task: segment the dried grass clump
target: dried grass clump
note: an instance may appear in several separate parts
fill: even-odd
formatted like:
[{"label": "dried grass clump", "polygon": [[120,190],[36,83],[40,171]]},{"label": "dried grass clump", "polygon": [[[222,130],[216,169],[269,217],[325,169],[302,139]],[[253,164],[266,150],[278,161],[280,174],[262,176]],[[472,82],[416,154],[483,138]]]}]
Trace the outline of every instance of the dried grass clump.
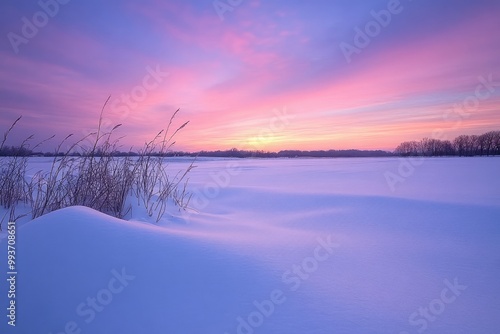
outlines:
[{"label": "dried grass clump", "polygon": [[[108,98],[101,111],[97,131],[86,136],[70,146],[65,152],[62,148],[73,135],[66,136],[57,148],[49,171],[38,171],[28,182],[26,175],[29,154],[22,154],[0,157],[0,204],[8,209],[9,222],[20,218],[14,211],[19,202],[30,206],[32,219],[49,212],[69,206],[82,205],[119,218],[126,216],[132,208],[127,203],[128,195],[135,195],[140,205],[144,206],[148,215],[158,222],[165,214],[169,199],[181,209],[187,208],[191,196],[186,189],[189,171],[194,168],[193,163],[184,171],[172,176],[168,175],[165,155],[175,142],[172,141],[175,135],[189,123],[184,123],[170,135],[170,128],[178,110],[172,116],[166,129],[161,131],[139,151],[138,156],[117,156],[113,153],[118,151],[120,139],[113,139],[113,132],[122,125],[117,125],[108,132],[101,130],[104,110],[110,98]],[[18,148],[18,152],[30,152],[28,143],[33,139],[30,135]],[[0,146],[1,153],[9,134],[21,118],[18,118],[7,131]],[[93,144],[86,146],[82,144],[89,141]],[[4,221],[8,217],[3,217],[0,224]]]}]

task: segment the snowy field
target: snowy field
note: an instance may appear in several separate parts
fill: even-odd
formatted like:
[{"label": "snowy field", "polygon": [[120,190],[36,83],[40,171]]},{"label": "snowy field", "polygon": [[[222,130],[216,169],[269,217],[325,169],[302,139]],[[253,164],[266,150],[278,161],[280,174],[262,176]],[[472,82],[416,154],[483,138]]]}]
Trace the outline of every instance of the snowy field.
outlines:
[{"label": "snowy field", "polygon": [[[2,225],[0,261],[4,279],[0,283],[1,316],[0,333],[50,334],[243,334],[432,333],[497,334],[500,330],[500,158],[433,158],[417,161],[370,159],[332,159],[236,160],[207,159],[198,161],[190,176],[190,190],[194,192],[189,213],[173,209],[156,225],[134,205],[128,221],[116,219],[83,207],[73,207],[54,212],[29,222],[23,219],[16,223],[16,271],[15,298],[7,297],[10,287],[7,263],[7,224]],[[48,167],[49,158],[30,159],[31,171]],[[9,300],[16,300],[15,328],[9,324]],[[173,172],[188,166],[189,160],[179,158],[169,165]]]}]

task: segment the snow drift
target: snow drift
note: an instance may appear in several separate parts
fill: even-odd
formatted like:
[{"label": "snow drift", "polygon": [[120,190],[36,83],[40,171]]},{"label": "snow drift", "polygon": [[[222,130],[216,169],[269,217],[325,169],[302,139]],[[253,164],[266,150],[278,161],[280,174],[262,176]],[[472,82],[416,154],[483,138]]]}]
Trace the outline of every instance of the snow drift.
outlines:
[{"label": "snow drift", "polygon": [[[500,189],[497,176],[500,159],[429,159],[393,193],[384,180],[384,171],[397,169],[398,159],[351,159],[315,160],[238,160],[238,172],[231,175],[229,182],[219,185],[215,196],[203,196],[205,187],[227,166],[228,161],[203,161],[193,175],[193,187],[203,208],[198,214],[174,214],[164,226],[135,221],[143,217],[135,217],[130,221],[119,220],[83,207],[71,207],[48,214],[17,228],[16,327],[8,326],[6,316],[0,325],[1,333],[131,333],[226,334],[241,333],[497,333],[499,327],[500,293],[497,282],[500,272]],[[1,280],[0,292],[7,295],[9,281]],[[1,300],[5,315],[8,307],[5,295]],[[5,252],[7,243],[5,237],[0,246]],[[2,258],[2,269],[6,274],[8,269]]]}]

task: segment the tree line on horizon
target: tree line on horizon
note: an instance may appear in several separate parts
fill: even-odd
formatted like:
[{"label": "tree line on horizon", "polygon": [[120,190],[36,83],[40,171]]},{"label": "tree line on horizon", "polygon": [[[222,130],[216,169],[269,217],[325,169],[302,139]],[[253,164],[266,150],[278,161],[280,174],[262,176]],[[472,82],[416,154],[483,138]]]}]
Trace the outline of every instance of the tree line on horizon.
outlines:
[{"label": "tree line on horizon", "polygon": [[[253,151],[249,150],[241,150],[234,148],[227,150],[223,150],[191,152],[178,151],[160,152],[150,152],[149,156],[180,157],[206,157],[229,158],[273,158],[322,157],[381,157],[394,156],[391,152],[380,150],[315,150],[311,151],[293,150],[284,150],[277,152],[271,152],[260,150]],[[68,153],[58,152],[60,153],[46,152],[33,152],[25,147],[5,146],[0,151],[0,156],[38,156],[42,157],[67,156],[77,157],[86,155],[78,152]],[[139,153],[132,151],[125,152],[121,151],[107,152],[106,153],[97,151],[93,156],[103,156],[130,157],[139,156]]]},{"label": "tree line on horizon", "polygon": [[[157,153],[159,152],[150,152],[150,156],[181,157],[208,157],[231,158],[298,158],[302,157],[317,158],[362,157],[418,156],[491,156],[500,155],[500,131],[491,131],[480,135],[461,135],[452,140],[443,140],[431,138],[424,138],[419,141],[409,141],[401,143],[393,152],[381,150],[358,150],[354,149],[344,150],[282,150],[277,152],[242,150],[234,148],[227,150],[204,151],[194,152],[172,151]],[[63,153],[45,152],[35,152],[24,146],[12,146],[4,145],[0,150],[0,156],[38,156],[53,157],[59,155],[64,155]],[[126,152],[118,151],[106,152],[106,155],[128,157],[138,156],[139,153],[131,151]],[[67,154],[70,156],[84,156],[82,153],[76,152]],[[98,151],[93,154],[98,157],[105,154]]]},{"label": "tree line on horizon", "polygon": [[500,131],[492,131],[479,135],[461,135],[452,140],[443,140],[431,138],[425,138],[420,141],[409,141],[401,143],[395,150],[393,154],[400,156],[486,156],[493,156],[500,155]]}]

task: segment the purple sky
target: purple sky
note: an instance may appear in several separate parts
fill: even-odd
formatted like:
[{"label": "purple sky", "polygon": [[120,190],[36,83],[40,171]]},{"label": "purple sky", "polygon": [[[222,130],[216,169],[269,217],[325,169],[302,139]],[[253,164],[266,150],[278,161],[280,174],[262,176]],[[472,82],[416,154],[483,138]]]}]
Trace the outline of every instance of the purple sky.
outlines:
[{"label": "purple sky", "polygon": [[270,150],[289,149],[392,149],[402,141],[433,137],[452,139],[459,134],[478,134],[500,128],[500,0],[461,1],[430,0],[372,1],[323,0],[315,1],[260,1],[256,0],[194,1],[94,1],[62,0],[22,1],[4,0],[0,5],[0,129],[2,133],[19,115],[24,117],[10,140],[10,145],[32,133],[39,141],[55,133],[58,139],[44,145],[44,149],[51,149],[70,132],[80,138],[95,130],[102,105],[108,96],[112,96],[105,113],[105,129],[123,123],[117,134],[126,136],[122,141],[126,149],[139,146],[166,126],[175,109],[181,109],[175,125],[191,122],[177,137],[176,149],[188,150],[237,148]]}]

